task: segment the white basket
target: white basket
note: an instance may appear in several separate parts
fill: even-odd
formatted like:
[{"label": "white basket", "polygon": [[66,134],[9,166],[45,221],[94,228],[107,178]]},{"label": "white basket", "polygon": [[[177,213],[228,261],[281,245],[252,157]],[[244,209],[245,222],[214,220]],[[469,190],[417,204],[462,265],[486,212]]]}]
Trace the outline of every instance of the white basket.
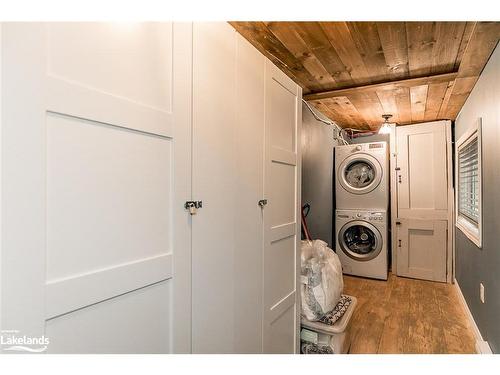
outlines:
[{"label": "white basket", "polygon": [[351,299],[351,303],[343,316],[335,324],[330,325],[317,321],[310,321],[304,318],[301,319],[301,324],[303,328],[316,332],[318,335],[318,345],[323,346],[330,346],[335,354],[347,354],[350,347],[350,341],[351,319],[357,303],[357,299],[353,296],[349,296]]}]

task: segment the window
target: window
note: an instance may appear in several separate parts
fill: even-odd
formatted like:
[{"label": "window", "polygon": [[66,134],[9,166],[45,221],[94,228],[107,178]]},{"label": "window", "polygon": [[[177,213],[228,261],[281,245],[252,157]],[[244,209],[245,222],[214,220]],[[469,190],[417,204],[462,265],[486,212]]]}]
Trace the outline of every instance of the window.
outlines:
[{"label": "window", "polygon": [[456,200],[457,213],[456,218],[456,226],[472,241],[480,248],[482,245],[482,225],[481,178],[481,125],[480,118],[476,125],[471,128],[458,140],[456,148],[457,195]]}]

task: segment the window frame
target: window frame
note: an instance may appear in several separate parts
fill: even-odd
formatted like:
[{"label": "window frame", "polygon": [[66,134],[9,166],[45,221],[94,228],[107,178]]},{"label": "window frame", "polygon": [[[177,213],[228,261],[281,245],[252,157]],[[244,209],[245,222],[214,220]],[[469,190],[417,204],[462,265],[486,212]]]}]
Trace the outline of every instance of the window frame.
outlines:
[{"label": "window frame", "polygon": [[[477,247],[482,248],[482,170],[482,120],[480,117],[459,139],[456,143],[455,148],[455,172],[456,176],[455,213],[455,226],[477,246]],[[460,149],[466,146],[475,139],[477,137],[478,151],[478,179],[479,187],[478,206],[479,212],[477,225],[469,218],[465,214],[460,214],[459,209],[460,184],[459,177],[459,153]]]}]

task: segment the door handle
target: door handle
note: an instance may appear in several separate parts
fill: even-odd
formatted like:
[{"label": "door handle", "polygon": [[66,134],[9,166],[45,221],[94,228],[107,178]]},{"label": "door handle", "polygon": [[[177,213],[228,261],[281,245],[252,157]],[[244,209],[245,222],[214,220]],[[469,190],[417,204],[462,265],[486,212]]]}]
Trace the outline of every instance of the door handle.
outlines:
[{"label": "door handle", "polygon": [[268,202],[267,199],[262,199],[258,201],[258,205],[262,208],[264,208],[265,204],[266,206]]},{"label": "door handle", "polygon": [[190,215],[194,215],[196,214],[198,209],[201,208],[202,208],[202,201],[186,201],[184,205],[185,209],[189,211]]}]

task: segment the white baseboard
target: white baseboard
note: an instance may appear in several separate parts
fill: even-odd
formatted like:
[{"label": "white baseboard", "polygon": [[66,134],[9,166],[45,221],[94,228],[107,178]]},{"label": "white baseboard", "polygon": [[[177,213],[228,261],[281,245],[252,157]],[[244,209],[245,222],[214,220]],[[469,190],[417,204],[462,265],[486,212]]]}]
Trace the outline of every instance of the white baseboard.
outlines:
[{"label": "white baseboard", "polygon": [[491,348],[486,341],[484,341],[475,321],[465,299],[458,283],[456,279],[454,279],[454,284],[458,295],[464,310],[472,328],[476,341],[475,345],[477,354],[492,354]]}]

